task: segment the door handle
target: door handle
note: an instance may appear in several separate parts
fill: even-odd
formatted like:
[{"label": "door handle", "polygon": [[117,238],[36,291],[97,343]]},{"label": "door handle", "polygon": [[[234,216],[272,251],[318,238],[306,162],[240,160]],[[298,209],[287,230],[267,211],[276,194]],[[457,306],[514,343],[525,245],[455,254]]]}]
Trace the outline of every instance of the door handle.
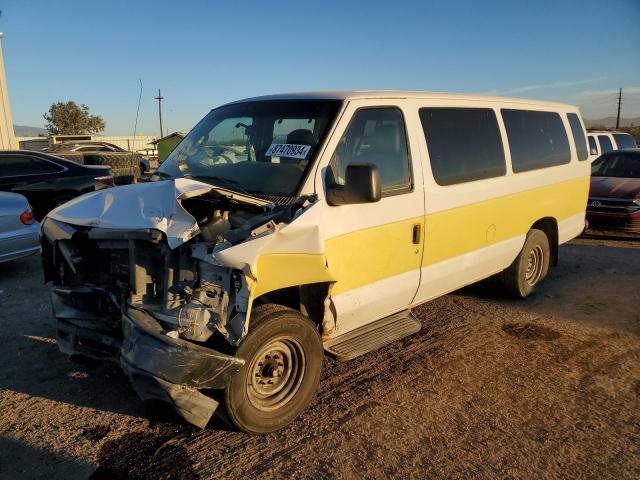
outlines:
[{"label": "door handle", "polygon": [[421,236],[421,225],[419,224],[415,224],[413,225],[412,234],[412,243],[418,245],[416,244],[420,244]]}]

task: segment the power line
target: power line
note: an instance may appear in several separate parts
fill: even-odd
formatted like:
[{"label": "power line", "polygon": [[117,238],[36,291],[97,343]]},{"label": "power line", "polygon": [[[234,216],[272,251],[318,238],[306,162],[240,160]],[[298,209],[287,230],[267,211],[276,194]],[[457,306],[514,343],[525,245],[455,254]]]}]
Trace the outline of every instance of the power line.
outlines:
[{"label": "power line", "polygon": [[143,89],[143,85],[141,79],[139,79],[140,85],[139,99],[138,102],[136,116],[134,127],[134,136],[133,134],[134,140],[134,149],[135,147],[135,139],[137,131],[137,125],[138,121],[141,102],[142,93]]}]

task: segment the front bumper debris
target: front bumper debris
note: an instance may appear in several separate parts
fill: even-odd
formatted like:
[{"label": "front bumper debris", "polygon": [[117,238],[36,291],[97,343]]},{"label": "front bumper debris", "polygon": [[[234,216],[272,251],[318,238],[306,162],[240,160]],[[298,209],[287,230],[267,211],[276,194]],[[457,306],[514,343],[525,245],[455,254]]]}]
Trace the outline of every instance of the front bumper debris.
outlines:
[{"label": "front bumper debris", "polygon": [[199,389],[217,389],[224,388],[233,374],[237,372],[244,364],[244,360],[229,356],[208,348],[177,338],[173,338],[164,334],[162,328],[155,319],[145,312],[140,310],[130,309],[127,316],[123,316],[123,331],[124,339],[120,352],[120,360],[172,383]]},{"label": "front bumper debris", "polygon": [[171,403],[175,409],[186,421],[202,428],[206,426],[218,406],[218,402],[201,391],[224,388],[233,376],[244,364],[244,360],[223,354],[211,349],[177,338],[167,336],[161,325],[149,314],[142,310],[130,308],[121,318],[121,329],[116,329],[104,318],[64,318],[58,313],[65,313],[65,309],[59,309],[72,297],[71,292],[59,288],[54,296],[58,319],[58,340],[61,351],[69,355],[80,354],[102,359],[109,359],[117,361],[130,380],[135,391],[142,400],[158,400]]}]

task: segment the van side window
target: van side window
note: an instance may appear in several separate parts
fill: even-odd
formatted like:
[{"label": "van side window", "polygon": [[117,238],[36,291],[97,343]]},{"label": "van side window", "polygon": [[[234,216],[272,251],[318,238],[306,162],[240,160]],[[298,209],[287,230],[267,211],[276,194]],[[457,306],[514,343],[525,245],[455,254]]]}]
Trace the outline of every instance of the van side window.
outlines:
[{"label": "van side window", "polygon": [[502,115],[506,130],[511,154],[513,171],[517,173],[569,163],[571,156],[567,134],[559,114],[554,112],[502,109]]},{"label": "van side window", "polygon": [[403,193],[412,189],[412,183],[405,127],[402,112],[396,108],[369,108],[357,111],[347,131],[341,140],[330,162],[330,166],[335,180],[338,184],[343,184],[346,167],[351,163],[372,163],[377,166],[380,177],[383,196],[392,194]]},{"label": "van side window", "polygon": [[589,146],[589,150],[591,155],[597,155],[598,153],[598,147],[594,136],[589,135],[588,138]]},{"label": "van side window", "polygon": [[577,114],[573,113],[568,113],[567,116],[570,125],[578,159],[582,161],[588,159],[588,154],[586,146],[586,142],[584,129],[583,129],[579,118]]},{"label": "van side window", "polygon": [[604,135],[598,135],[598,139],[600,146],[600,150],[602,154],[609,152],[614,150],[613,147],[612,143],[608,136]]},{"label": "van side window", "polygon": [[431,166],[435,181],[440,185],[450,185],[506,175],[506,165],[503,147],[495,112],[488,108],[435,108],[420,108],[419,113],[428,149]]},{"label": "van side window", "polygon": [[613,136],[617,144],[618,149],[636,148],[636,143],[634,137],[629,134],[623,133],[625,134],[613,133]]}]

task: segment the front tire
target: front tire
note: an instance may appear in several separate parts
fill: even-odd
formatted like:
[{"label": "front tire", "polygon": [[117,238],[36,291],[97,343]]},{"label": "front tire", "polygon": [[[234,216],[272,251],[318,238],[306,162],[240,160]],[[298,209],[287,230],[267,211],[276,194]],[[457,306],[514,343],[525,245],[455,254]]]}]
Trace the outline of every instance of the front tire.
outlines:
[{"label": "front tire", "polygon": [[518,256],[511,265],[502,274],[504,286],[507,293],[514,297],[523,299],[528,297],[535,289],[541,280],[545,278],[549,271],[550,259],[550,249],[548,237],[543,231],[536,229],[531,229],[528,233],[523,248]]},{"label": "front tire", "polygon": [[246,363],[233,378],[223,393],[228,419],[240,430],[253,434],[265,434],[281,429],[293,421],[310,403],[319,385],[323,356],[323,347],[316,325],[298,311],[276,305],[259,305],[252,312],[251,330],[235,353],[237,357],[244,359]]}]

